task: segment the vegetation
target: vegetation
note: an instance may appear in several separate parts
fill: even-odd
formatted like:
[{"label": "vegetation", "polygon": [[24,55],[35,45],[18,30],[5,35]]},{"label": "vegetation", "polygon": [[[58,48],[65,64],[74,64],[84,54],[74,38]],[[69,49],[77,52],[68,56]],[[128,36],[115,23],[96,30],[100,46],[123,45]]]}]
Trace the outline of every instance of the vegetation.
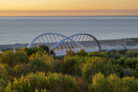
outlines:
[{"label": "vegetation", "polygon": [[136,50],[130,51],[125,52],[127,53],[115,53],[95,52],[87,53],[83,50],[79,50],[81,51],[77,53],[75,53],[72,51],[68,51],[66,55],[66,56],[58,58],[57,58],[52,50],[51,52],[48,47],[42,45],[42,46],[30,48],[23,48],[16,51],[16,53],[13,53],[13,51],[6,51],[0,54],[0,92],[138,92],[138,51]]}]

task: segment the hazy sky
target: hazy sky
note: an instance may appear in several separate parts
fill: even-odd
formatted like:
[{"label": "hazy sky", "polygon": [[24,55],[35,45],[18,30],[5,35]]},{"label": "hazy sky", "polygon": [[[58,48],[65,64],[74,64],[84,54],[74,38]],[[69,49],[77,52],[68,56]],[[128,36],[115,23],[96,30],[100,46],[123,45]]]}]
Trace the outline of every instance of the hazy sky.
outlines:
[{"label": "hazy sky", "polygon": [[[22,12],[23,16],[27,15],[34,16],[40,15],[44,16],[55,15],[138,15],[138,0],[0,0],[0,16],[4,16],[21,15]],[[39,15],[38,13],[39,10]],[[31,12],[28,12],[29,11]],[[49,12],[50,11],[52,12]]]}]

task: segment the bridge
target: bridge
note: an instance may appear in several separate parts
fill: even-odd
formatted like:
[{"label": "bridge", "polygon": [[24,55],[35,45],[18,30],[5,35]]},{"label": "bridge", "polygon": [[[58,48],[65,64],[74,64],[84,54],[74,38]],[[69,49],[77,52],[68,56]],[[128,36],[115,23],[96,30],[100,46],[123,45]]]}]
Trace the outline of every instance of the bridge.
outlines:
[{"label": "bridge", "polygon": [[75,53],[81,51],[79,50],[83,49],[87,52],[97,51],[101,51],[101,46],[98,40],[93,36],[89,34],[85,33],[80,33],[72,35],[68,37],[64,35],[55,33],[44,33],[46,34],[42,34],[38,36],[31,41],[27,47],[29,48],[32,47],[38,47],[40,45],[45,45],[49,47],[51,51],[52,49],[56,55],[57,56],[62,56],[66,55],[66,52],[70,50],[74,51]]},{"label": "bridge", "polygon": [[93,36],[89,34],[85,33],[81,33],[72,35],[67,37],[67,36],[61,34],[53,33],[45,33],[40,35],[39,35],[32,40],[29,44],[28,46],[28,43],[20,43],[10,44],[0,45],[0,52],[1,54],[3,49],[4,50],[13,49],[13,52],[16,52],[16,49],[18,49],[26,47],[30,48],[31,47],[38,47],[40,45],[45,45],[49,47],[51,51],[52,49],[56,55],[57,56],[62,56],[66,55],[66,51],[73,50],[75,53],[81,51],[79,50],[83,49],[87,52],[98,51],[105,50],[103,51],[109,52],[113,50],[117,51],[117,52],[121,50],[138,50],[138,44],[129,45],[125,43],[127,43],[131,41],[135,42],[134,41],[130,39],[124,39],[108,40],[98,40]]}]

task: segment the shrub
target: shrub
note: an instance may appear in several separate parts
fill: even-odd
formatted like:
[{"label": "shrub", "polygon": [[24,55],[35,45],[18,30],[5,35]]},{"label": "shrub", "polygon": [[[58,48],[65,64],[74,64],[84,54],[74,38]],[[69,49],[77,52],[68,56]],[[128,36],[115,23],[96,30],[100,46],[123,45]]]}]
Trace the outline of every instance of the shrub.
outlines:
[{"label": "shrub", "polygon": [[49,71],[51,67],[50,66],[46,64],[46,62],[34,59],[34,60],[31,61],[30,64],[35,70],[36,71],[41,71],[48,72]]},{"label": "shrub", "polygon": [[114,74],[112,74],[105,78],[103,74],[99,73],[95,75],[92,79],[92,84],[89,85],[89,91],[92,92],[136,92],[138,89],[138,85],[137,87],[138,83],[138,80],[133,77],[124,77],[121,79]]},{"label": "shrub", "polygon": [[43,48],[33,47],[29,48],[24,48],[23,51],[24,49],[28,56],[30,56],[32,56],[30,55],[37,53],[35,52],[42,51],[43,53],[44,49]]},{"label": "shrub", "polygon": [[35,53],[37,54],[32,54],[30,57],[30,61],[36,60],[40,61],[44,61],[48,66],[52,67],[52,63],[54,59],[52,55],[49,56],[46,52],[44,52],[38,51],[38,52]]},{"label": "shrub", "polygon": [[122,78],[121,84],[120,88],[121,86],[121,92],[137,92],[138,90],[138,85],[137,87],[138,83],[138,79],[136,79],[133,77],[126,77]]},{"label": "shrub", "polygon": [[75,55],[74,51],[70,50],[66,52],[66,56],[74,56]]},{"label": "shrub", "polygon": [[135,69],[135,74],[138,79],[138,63],[137,66]]},{"label": "shrub", "polygon": [[108,54],[104,52],[90,52],[92,53],[88,53],[88,56],[93,57],[91,56],[102,57],[108,57]]},{"label": "shrub", "polygon": [[28,64],[24,63],[21,63],[17,64],[14,68],[15,73],[14,76],[19,77],[21,77],[21,75],[27,75],[28,73],[35,72],[32,66]]},{"label": "shrub", "polygon": [[[48,74],[48,78],[50,82],[50,91],[53,92],[77,92],[78,90],[78,84],[76,80],[74,79],[76,78],[74,78],[69,75],[65,75],[63,76],[60,72],[59,74],[55,73],[54,74],[50,73]],[[54,90],[53,88],[54,86]]]},{"label": "shrub", "polygon": [[45,45],[39,45],[39,49],[40,48],[44,49],[48,54],[49,52],[49,47]]},{"label": "shrub", "polygon": [[5,92],[14,92],[12,91],[17,92],[36,92],[34,91],[39,92],[46,92],[44,91],[49,90],[51,92],[76,92],[78,89],[78,85],[76,80],[74,80],[76,79],[68,75],[64,75],[64,76],[60,73],[61,74],[53,73],[55,74],[49,73],[46,77],[45,73],[40,72],[38,73],[31,73],[25,76],[26,77],[22,76],[21,78],[17,79],[15,78],[13,82],[11,82],[13,83],[9,82],[5,90],[7,91]]},{"label": "shrub", "polygon": [[9,50],[11,51],[6,51],[2,54],[1,54],[0,58],[0,62],[6,64],[10,65],[8,66],[12,66],[16,65],[15,57],[15,53],[14,55],[13,51]]},{"label": "shrub", "polygon": [[15,56],[15,60],[16,62],[27,63],[29,62],[29,59],[26,52],[22,50],[18,50],[17,52],[16,50]]},{"label": "shrub", "polygon": [[29,61],[29,59],[25,51],[21,50],[19,50],[15,53],[12,52],[14,51],[6,51],[2,54],[1,54],[0,58],[0,62],[3,63],[5,63],[12,67],[16,65],[16,64],[21,62],[22,64],[23,62],[28,63]]},{"label": "shrub", "polygon": [[83,49],[81,49],[77,54],[80,56],[86,56],[87,54],[87,52]]},{"label": "shrub", "polygon": [[134,69],[135,69],[137,64],[138,64],[138,57],[134,58],[127,58],[124,63],[124,66],[127,67]]},{"label": "shrub", "polygon": [[129,68],[125,69],[122,71],[124,72],[123,76],[126,77],[124,76],[128,76],[133,77],[131,76],[135,77],[136,75],[135,76],[135,71]]},{"label": "shrub", "polygon": [[7,84],[8,76],[8,72],[6,68],[9,67],[5,64],[0,64],[0,91],[3,92],[4,89],[3,89]]},{"label": "shrub", "polygon": [[117,60],[117,62],[119,65],[124,67],[125,59],[123,56],[118,59],[120,60]]},{"label": "shrub", "polygon": [[66,56],[64,57],[63,68],[64,68],[63,71],[64,74],[70,74],[78,76],[81,75],[81,65],[85,62],[85,58],[84,57],[76,56],[78,55],[74,56]]},{"label": "shrub", "polygon": [[138,57],[138,50],[131,50],[129,51],[126,52],[126,57]]},{"label": "shrub", "polygon": [[101,72],[106,76],[108,76],[110,74],[115,73],[119,75],[118,70],[116,70],[116,68],[112,65],[110,60],[106,58],[94,57],[90,58],[89,58],[84,65],[84,67],[82,69],[82,75],[83,79],[88,81],[89,83],[90,81],[92,76],[99,72]]},{"label": "shrub", "polygon": [[23,75],[20,79],[14,78],[14,80],[12,84],[10,81],[5,89],[5,92],[33,92],[31,89],[30,84],[28,80],[24,79],[24,77]]}]

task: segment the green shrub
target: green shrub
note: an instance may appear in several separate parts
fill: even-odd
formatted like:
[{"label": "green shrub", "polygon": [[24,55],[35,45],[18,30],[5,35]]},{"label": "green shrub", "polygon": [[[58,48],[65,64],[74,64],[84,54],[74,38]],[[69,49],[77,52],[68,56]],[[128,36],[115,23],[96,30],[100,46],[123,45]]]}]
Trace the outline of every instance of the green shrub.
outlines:
[{"label": "green shrub", "polygon": [[49,65],[48,66],[46,62],[38,60],[32,60],[30,63],[30,65],[36,70],[34,71],[39,71],[48,72],[49,71],[51,67]]},{"label": "green shrub", "polygon": [[88,53],[88,56],[93,57],[91,56],[102,57],[108,57],[108,54],[104,52],[90,52],[92,53]]},{"label": "green shrub", "polygon": [[87,52],[83,49],[81,49],[77,54],[77,55],[82,56],[86,56],[87,54]]},{"label": "green shrub", "polygon": [[31,65],[24,63],[21,63],[17,64],[14,68],[15,73],[14,76],[19,77],[21,77],[21,75],[27,75],[28,73],[35,72],[35,71]]},{"label": "green shrub", "polygon": [[49,47],[45,45],[39,45],[39,49],[40,48],[44,49],[48,54],[49,52]]},{"label": "green shrub", "polygon": [[138,88],[138,79],[136,79],[133,77],[124,77],[121,79],[117,76],[114,74],[112,74],[105,78],[103,74],[99,73],[95,75],[92,79],[92,84],[89,85],[89,92],[137,92]]},{"label": "green shrub", "polygon": [[0,56],[0,61],[1,63],[5,63],[12,67],[16,65],[18,63],[25,63],[23,62],[28,63],[29,61],[29,59],[25,51],[21,50],[17,50],[19,51],[16,51],[16,53],[13,53],[13,51],[6,51],[2,54]]},{"label": "green shrub", "polygon": [[33,47],[29,48],[24,48],[23,51],[24,49],[28,56],[30,56],[32,56],[30,55],[37,53],[35,52],[42,51],[43,53],[44,49],[43,48]]},{"label": "green shrub", "polygon": [[8,75],[9,77],[7,69],[5,68],[9,67],[5,64],[0,64],[0,90],[1,92],[5,89],[2,89],[7,85]]},{"label": "green shrub", "polygon": [[52,55],[49,56],[46,52],[43,52],[40,51],[36,52],[36,53],[31,55],[30,57],[30,61],[36,60],[40,61],[44,61],[48,66],[52,67],[53,61],[54,59]]},{"label": "green shrub", "polygon": [[125,59],[125,57],[121,56],[123,57],[120,57],[117,61],[117,62],[119,65],[124,67]]},{"label": "green shrub", "polygon": [[31,87],[29,81],[24,78],[24,77],[23,75],[20,79],[14,78],[14,80],[12,84],[10,81],[5,89],[5,92],[33,92],[31,89]]},{"label": "green shrub", "polygon": [[138,90],[138,79],[136,79],[133,77],[126,77],[122,78],[121,84],[120,88],[121,86],[121,91],[119,92],[137,92]]},{"label": "green shrub", "polygon": [[138,63],[137,66],[135,69],[135,75],[138,79]]},{"label": "green shrub", "polygon": [[137,64],[138,64],[138,57],[134,58],[127,58],[124,63],[124,66],[127,67],[134,69],[135,69]]},{"label": "green shrub", "polygon": [[66,56],[74,56],[75,55],[74,51],[70,50],[66,52]]},{"label": "green shrub", "polygon": [[135,71],[132,69],[128,68],[123,70],[124,74],[123,75],[124,77],[128,76],[131,77],[135,77],[136,75]]},{"label": "green shrub", "polygon": [[101,72],[106,76],[110,75],[108,74],[117,73],[115,74],[120,75],[118,71],[118,69],[117,71],[113,65],[112,65],[110,60],[106,58],[96,57],[91,57],[93,58],[89,58],[84,65],[84,67],[82,69],[82,75],[83,79],[88,81],[89,83],[90,81],[92,76],[99,72]]},{"label": "green shrub", "polygon": [[129,51],[126,52],[126,57],[138,57],[138,50],[131,50]]},{"label": "green shrub", "polygon": [[26,52],[22,50],[18,50],[17,52],[16,50],[15,56],[15,60],[16,62],[27,63],[29,62],[29,60],[28,56]]},{"label": "green shrub", "polygon": [[63,72],[64,74],[68,74],[77,75],[75,76],[81,75],[81,65],[85,62],[85,58],[83,57],[81,57],[77,55],[75,56],[66,56],[64,57],[63,68],[64,68]]},{"label": "green shrub", "polygon": [[15,78],[13,82],[11,83],[10,81],[5,89],[6,92],[36,92],[34,91],[39,92],[46,92],[44,91],[49,90],[51,92],[76,92],[78,89],[78,85],[76,80],[74,79],[76,78],[74,78],[69,75],[64,75],[64,76],[60,73],[61,74],[53,73],[54,74],[50,73],[46,76],[45,73],[40,72],[38,73],[31,73],[25,76],[26,77],[22,76],[21,78],[17,79]]},{"label": "green shrub", "polygon": [[1,54],[0,58],[0,62],[6,64],[10,65],[8,66],[12,66],[16,65],[15,57],[15,53],[14,55],[13,51],[9,50],[11,51],[5,51],[5,52]]},{"label": "green shrub", "polygon": [[78,84],[76,80],[74,79],[76,78],[74,78],[69,75],[64,75],[64,76],[60,73],[61,74],[53,73],[55,74],[49,73],[48,76],[48,78],[50,82],[50,92],[77,92],[78,90]]}]

